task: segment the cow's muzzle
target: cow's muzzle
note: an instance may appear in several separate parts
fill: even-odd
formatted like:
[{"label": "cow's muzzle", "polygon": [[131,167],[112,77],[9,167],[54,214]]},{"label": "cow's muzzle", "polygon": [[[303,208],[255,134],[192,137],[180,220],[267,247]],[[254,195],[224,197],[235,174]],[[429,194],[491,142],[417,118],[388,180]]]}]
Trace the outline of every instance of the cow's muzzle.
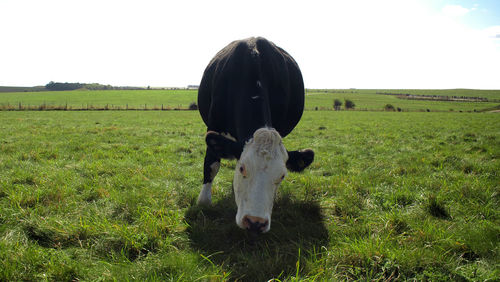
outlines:
[{"label": "cow's muzzle", "polygon": [[243,224],[246,229],[251,232],[256,233],[262,233],[267,228],[269,221],[263,218],[247,215],[246,214],[243,218]]}]

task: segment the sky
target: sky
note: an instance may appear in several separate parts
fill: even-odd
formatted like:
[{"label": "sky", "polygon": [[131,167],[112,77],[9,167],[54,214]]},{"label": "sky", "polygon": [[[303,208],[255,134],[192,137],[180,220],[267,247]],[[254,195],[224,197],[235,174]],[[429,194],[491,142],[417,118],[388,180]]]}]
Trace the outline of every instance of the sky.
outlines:
[{"label": "sky", "polygon": [[205,67],[215,54],[233,40],[261,35],[284,49],[293,56],[300,66],[306,88],[438,89],[457,88],[500,89],[500,0],[316,0],[306,1],[284,0],[257,0],[251,1],[229,0],[182,0],[168,1],[144,0],[140,1],[116,0],[0,0],[0,86],[27,86],[44,85],[51,81],[111,84],[117,86],[181,87],[199,84]]}]

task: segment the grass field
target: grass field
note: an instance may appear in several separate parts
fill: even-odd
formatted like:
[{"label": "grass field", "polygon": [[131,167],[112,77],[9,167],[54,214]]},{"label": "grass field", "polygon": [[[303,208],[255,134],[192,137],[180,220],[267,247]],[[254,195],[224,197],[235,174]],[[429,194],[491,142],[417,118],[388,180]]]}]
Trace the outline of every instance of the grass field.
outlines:
[{"label": "grass field", "polygon": [[107,105],[111,108],[118,106],[124,109],[127,105],[131,108],[143,109],[146,104],[146,108],[161,107],[162,103],[166,107],[176,108],[174,107],[187,108],[191,102],[197,102],[197,90],[99,90],[95,91],[83,90],[75,90],[73,91],[57,91],[0,93],[0,105],[5,105],[9,104],[17,107],[19,103],[26,106],[36,106],[44,104],[50,106],[65,106],[85,109],[89,106],[99,107],[103,107]]},{"label": "grass field", "polygon": [[300,125],[283,141],[288,149],[313,148],[316,153],[316,161],[302,174],[290,173],[280,189],[273,213],[273,228],[257,239],[250,238],[233,223],[236,210],[231,190],[233,162],[224,161],[214,186],[214,205],[202,209],[193,204],[201,187],[205,127],[196,111],[112,111],[70,112],[0,111],[0,280],[173,280],[178,281],[213,280],[233,280],[262,281],[275,278],[279,281],[314,280],[391,280],[395,279],[438,280],[496,280],[500,275],[500,115],[491,113],[306,111]]},{"label": "grass field", "polygon": [[426,89],[393,89],[383,90],[379,89],[377,90],[358,90],[359,92],[368,94],[371,93],[383,92],[396,93],[405,93],[419,95],[431,95],[454,96],[481,97],[491,99],[500,99],[499,95],[500,91],[498,90],[489,90],[467,89],[442,89],[438,90]]},{"label": "grass field", "polygon": [[306,102],[306,109],[325,108],[333,108],[333,99],[338,99],[343,102],[346,98],[352,100],[356,105],[356,109],[376,111],[380,111],[384,109],[385,105],[390,104],[396,108],[400,108],[404,111],[427,111],[428,108],[431,111],[478,111],[494,107],[500,105],[500,102],[473,102],[410,100],[401,99],[395,96],[375,94],[378,93],[399,93],[421,95],[461,96],[476,97],[482,97],[496,100],[500,99],[500,91],[494,90],[489,91],[481,90],[469,90],[469,91],[458,89],[460,90],[346,90],[328,91],[312,90],[308,91]]},{"label": "grass field", "polygon": [[[376,111],[382,111],[387,104],[391,104],[396,108],[400,108],[404,111],[479,111],[500,106],[500,90],[476,90],[459,89],[455,90],[336,90],[327,92],[319,90],[307,90],[305,109],[310,110],[332,110],[334,99],[344,100],[350,98],[356,105],[356,109]],[[186,109],[193,102],[197,102],[197,90],[109,90],[99,91],[77,90],[72,91],[21,92],[11,93],[0,93],[0,109],[19,109],[19,105],[23,107],[34,107],[39,108],[42,104],[44,108],[55,107],[73,109],[84,109],[91,108],[112,109],[116,108],[123,109],[129,108],[140,109],[161,109],[162,105],[166,108],[181,108]],[[403,93],[431,95],[480,97],[493,99],[497,102],[465,102],[404,100],[394,96],[376,94],[377,92]]]}]

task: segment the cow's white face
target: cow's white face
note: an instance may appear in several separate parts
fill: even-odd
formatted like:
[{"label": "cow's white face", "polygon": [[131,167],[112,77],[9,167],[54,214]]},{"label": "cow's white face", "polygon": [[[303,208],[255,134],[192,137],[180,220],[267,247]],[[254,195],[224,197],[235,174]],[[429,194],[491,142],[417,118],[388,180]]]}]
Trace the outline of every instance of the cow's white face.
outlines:
[{"label": "cow's white face", "polygon": [[219,162],[221,158],[231,159],[236,158],[238,161],[235,170],[233,185],[234,189],[235,199],[238,209],[236,217],[236,222],[239,227],[259,233],[269,231],[271,224],[271,216],[275,195],[280,184],[286,175],[288,170],[298,172],[303,170],[314,161],[314,152],[309,149],[297,151],[287,151],[283,145],[281,135],[273,128],[262,128],[255,131],[253,138],[244,144],[225,134],[212,131],[208,131],[206,136],[207,152],[205,157],[204,176],[209,180],[205,182],[198,198],[198,204],[211,204],[211,184],[219,167]]},{"label": "cow's white face", "polygon": [[253,138],[248,141],[245,145],[236,166],[233,183],[236,203],[238,208],[236,219],[237,225],[242,228],[258,232],[266,232],[270,230],[271,220],[271,216],[275,195],[280,184],[287,174],[287,170],[286,163],[288,159],[288,154],[282,142],[281,136],[276,130],[267,128],[261,128],[254,133]]}]

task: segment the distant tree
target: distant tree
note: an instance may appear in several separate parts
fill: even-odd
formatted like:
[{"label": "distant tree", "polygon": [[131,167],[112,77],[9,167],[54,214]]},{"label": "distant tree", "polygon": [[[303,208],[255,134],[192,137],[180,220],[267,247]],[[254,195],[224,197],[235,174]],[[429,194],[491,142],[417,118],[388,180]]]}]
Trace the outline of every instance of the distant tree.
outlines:
[{"label": "distant tree", "polygon": [[54,88],[55,83],[54,81],[50,81],[49,83],[45,85],[45,88],[48,90],[50,90]]},{"label": "distant tree", "polygon": [[196,102],[192,102],[189,106],[189,110],[198,110],[198,106],[197,106]]},{"label": "distant tree", "polygon": [[384,108],[386,111],[395,111],[395,107],[391,104],[386,104]]},{"label": "distant tree", "polygon": [[338,111],[338,109],[339,111],[342,105],[342,103],[339,99],[335,99],[334,102],[334,109]]},{"label": "distant tree", "polygon": [[50,81],[45,87],[46,89],[52,91],[57,91],[72,90],[79,89],[85,87],[85,84],[77,83],[66,83],[68,82],[62,83]]},{"label": "distant tree", "polygon": [[344,103],[345,109],[349,110],[350,109],[354,109],[355,107],[355,103],[352,101],[348,99],[345,99]]},{"label": "distant tree", "polygon": [[45,90],[55,91],[74,90],[78,89],[97,90],[105,90],[114,89],[114,87],[110,85],[104,85],[97,83],[69,83],[67,82],[63,83],[51,81],[49,83],[45,85]]}]

